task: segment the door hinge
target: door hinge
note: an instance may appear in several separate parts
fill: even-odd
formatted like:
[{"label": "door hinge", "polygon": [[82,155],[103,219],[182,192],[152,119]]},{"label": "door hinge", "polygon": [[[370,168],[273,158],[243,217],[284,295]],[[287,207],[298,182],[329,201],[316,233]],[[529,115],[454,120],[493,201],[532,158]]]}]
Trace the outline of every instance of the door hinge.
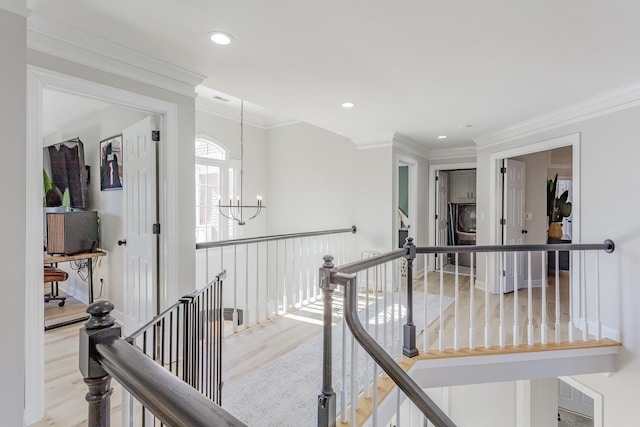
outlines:
[{"label": "door hinge", "polygon": [[151,132],[152,134],[152,141],[157,142],[161,141],[160,140],[160,131],[156,130]]},{"label": "door hinge", "polygon": [[500,219],[500,225],[506,225],[506,219],[502,218],[504,219]]},{"label": "door hinge", "polygon": [[438,181],[439,179],[438,175],[437,177],[436,175],[435,180]]},{"label": "door hinge", "polygon": [[436,221],[438,219],[438,215],[436,213],[435,217]]},{"label": "door hinge", "polygon": [[160,234],[160,223],[155,223],[154,225],[153,223],[152,232],[154,234]]},{"label": "door hinge", "polygon": [[506,167],[501,167],[500,172],[502,174],[506,174],[507,170]]}]

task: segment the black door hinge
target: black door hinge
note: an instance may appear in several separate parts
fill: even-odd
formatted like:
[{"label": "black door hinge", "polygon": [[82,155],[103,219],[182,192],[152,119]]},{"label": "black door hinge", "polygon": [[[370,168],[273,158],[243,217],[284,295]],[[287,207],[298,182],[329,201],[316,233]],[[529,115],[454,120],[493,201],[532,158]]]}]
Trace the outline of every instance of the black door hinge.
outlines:
[{"label": "black door hinge", "polygon": [[160,140],[160,131],[156,130],[151,132],[152,134],[152,141],[157,142],[161,141]]},{"label": "black door hinge", "polygon": [[501,175],[502,174],[506,174],[507,170],[506,167],[502,167],[500,170]]},{"label": "black door hinge", "polygon": [[506,225],[506,219],[502,218],[504,219],[500,219],[500,225]]},{"label": "black door hinge", "polygon": [[152,233],[158,235],[156,234],[160,234],[160,223],[154,223],[152,229]]},{"label": "black door hinge", "polygon": [[438,215],[436,213],[435,217],[436,221],[438,219]]},{"label": "black door hinge", "polygon": [[437,177],[436,175],[435,180],[438,181],[439,179],[438,175]]}]

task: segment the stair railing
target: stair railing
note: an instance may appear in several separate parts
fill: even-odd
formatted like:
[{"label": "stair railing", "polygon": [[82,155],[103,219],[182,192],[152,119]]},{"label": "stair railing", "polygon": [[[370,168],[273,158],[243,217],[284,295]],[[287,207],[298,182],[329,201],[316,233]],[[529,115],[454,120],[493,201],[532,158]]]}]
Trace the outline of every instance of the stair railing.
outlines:
[{"label": "stair railing", "polygon": [[123,387],[125,396],[123,408],[123,416],[126,425],[217,426],[245,426],[221,407],[221,365],[222,315],[221,294],[224,271],[207,287],[186,296],[135,332],[125,340],[120,337],[121,329],[110,315],[114,305],[107,301],[96,302],[86,310],[91,316],[80,333],[80,370],[89,389],[86,399],[89,404],[88,426],[110,426],[110,381],[113,376]]},{"label": "stair railing", "polygon": [[[396,363],[403,358],[396,350],[393,335],[402,336],[402,356],[415,357],[421,351],[446,350],[459,351],[464,341],[472,351],[477,346],[475,338],[483,332],[475,323],[474,312],[484,312],[484,345],[488,348],[494,346],[493,336],[498,336],[498,346],[504,348],[508,341],[515,346],[548,343],[548,329],[553,331],[556,342],[575,340],[574,329],[582,333],[582,340],[601,339],[599,257],[598,251],[613,252],[615,245],[611,240],[598,244],[521,245],[481,246],[416,247],[410,237],[403,248],[341,266],[334,266],[331,256],[325,256],[319,275],[319,284],[324,296],[323,369],[322,388],[318,398],[318,426],[335,425],[338,406],[340,422],[354,426],[366,421],[358,411],[358,397],[362,393],[365,398],[371,398],[373,425],[389,421],[394,412],[387,411],[383,420],[378,419],[378,384],[382,379],[380,367],[430,421],[437,426],[454,426],[452,422]],[[344,331],[342,340],[342,371],[336,395],[332,381],[332,350],[333,297],[339,286],[344,288],[344,316],[350,332],[351,346]],[[424,312],[417,313],[414,307],[413,270],[417,255],[424,255],[423,292]],[[560,293],[560,277],[561,255],[574,269],[568,279],[568,296]],[[497,291],[493,294],[477,288],[477,264],[485,264],[484,288]],[[355,344],[356,340],[375,362],[370,376],[368,362],[362,362]],[[428,291],[430,287],[438,300],[437,313],[427,313]],[[527,296],[527,313],[521,316],[518,289]],[[507,285],[505,275],[508,269],[513,278],[514,292],[506,298]],[[540,306],[534,308],[533,287],[542,288]],[[452,319],[453,328],[428,318],[444,319],[445,310]],[[395,423],[400,426],[400,394],[396,394]],[[536,258],[540,265],[538,283],[533,280],[532,265]],[[430,257],[437,254],[436,272],[427,273]],[[422,335],[422,343],[417,343],[414,315],[422,318],[417,323]],[[496,266],[497,283],[492,287],[489,272],[492,265]],[[547,258],[550,266],[555,265],[554,280],[547,280]],[[463,283],[468,286],[469,298],[465,301],[459,296]],[[568,306],[568,318],[561,325],[561,305]],[[393,292],[404,290],[404,301],[394,301]],[[519,272],[527,271],[527,283],[518,283]],[[519,330],[527,327],[526,344],[520,340]],[[508,309],[513,310],[512,329],[507,327]],[[376,272],[372,290],[368,272],[372,269]],[[453,267],[448,271],[444,262],[450,256]],[[387,303],[388,283],[391,283],[391,301]],[[546,312],[548,304],[556,309],[551,316]],[[534,315],[540,318],[540,325],[532,326]],[[437,343],[430,342],[429,335],[437,333]],[[460,314],[466,310],[469,314],[468,324]],[[365,383],[357,382],[363,367]],[[441,277],[438,286],[433,283],[433,275]],[[364,301],[365,309],[358,310],[358,301]],[[536,328],[540,330],[539,340],[533,335]],[[476,293],[484,292],[484,298],[476,298]],[[359,319],[363,316],[367,319],[364,327]],[[547,296],[547,287],[553,288],[553,293]],[[385,301],[380,309],[377,303],[381,300]],[[496,327],[494,317],[500,318]],[[392,327],[379,326],[379,322]],[[466,268],[466,277],[461,271]]]},{"label": "stair railing", "polygon": [[356,231],[356,226],[347,228],[276,235],[212,242],[196,243],[196,283],[201,286],[212,281],[211,273],[227,270],[227,278],[223,297],[224,317],[232,322],[232,328],[225,331],[225,336],[286,313],[293,309],[316,301],[320,295],[317,280],[317,261],[324,253],[333,253],[340,262],[348,262],[351,258],[354,245],[351,237]]}]

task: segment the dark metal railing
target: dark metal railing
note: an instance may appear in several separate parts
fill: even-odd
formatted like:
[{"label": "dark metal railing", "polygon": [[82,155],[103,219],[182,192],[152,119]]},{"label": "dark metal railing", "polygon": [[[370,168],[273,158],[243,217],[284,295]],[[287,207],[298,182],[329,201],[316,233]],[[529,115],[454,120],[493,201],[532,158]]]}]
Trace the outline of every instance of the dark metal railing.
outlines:
[{"label": "dark metal railing", "polygon": [[[408,238],[404,247],[387,253],[367,258],[341,266],[334,266],[332,256],[325,256],[323,265],[320,269],[319,284],[324,296],[323,363],[322,388],[318,398],[318,426],[324,427],[336,424],[336,397],[332,384],[332,313],[332,296],[338,285],[344,286],[344,317],[353,337],[398,386],[406,395],[436,427],[451,427],[455,425],[447,416],[424,392],[420,387],[396,362],[363,326],[358,316],[358,273],[396,260],[404,258],[407,264],[406,276],[406,322],[403,326],[403,354],[408,357],[413,357],[419,354],[416,344],[416,330],[413,324],[413,262],[417,254],[456,254],[463,253],[497,253],[502,254],[518,252],[555,252],[557,266],[558,252],[563,251],[594,251],[602,250],[608,253],[614,252],[615,246],[612,240],[607,240],[601,244],[518,245],[482,246],[415,247],[413,239]],[[352,416],[356,416],[352,400]],[[596,283],[596,292],[599,292],[599,283]],[[457,268],[456,270],[456,296],[457,292]],[[502,335],[500,346],[504,346]],[[358,392],[351,389],[351,395]],[[355,425],[353,417],[350,425]],[[501,304],[501,317],[504,312]],[[599,323],[599,310],[596,315]],[[471,258],[473,270],[473,254]],[[599,340],[599,332],[595,336]],[[346,421],[344,413],[342,417]],[[585,338],[587,334],[583,331]]]},{"label": "dark metal railing", "polygon": [[196,250],[222,247],[239,245],[243,245],[251,243],[259,243],[297,238],[320,236],[345,233],[356,233],[357,228],[355,225],[349,228],[329,230],[308,232],[294,233],[275,235],[250,238],[247,238],[209,242],[196,243]]},{"label": "dark metal railing", "polygon": [[80,335],[80,369],[88,386],[89,426],[109,426],[109,398],[112,390],[109,385],[111,377],[115,378],[139,404],[134,406],[132,399],[123,409],[128,418],[127,425],[134,425],[138,415],[142,425],[201,426],[241,426],[245,425],[220,407],[222,383],[221,372],[221,346],[223,322],[221,299],[223,272],[208,286],[184,297],[124,340],[120,338],[121,329],[110,315],[114,305],[107,301],[102,301],[92,304],[87,311],[91,315]]}]

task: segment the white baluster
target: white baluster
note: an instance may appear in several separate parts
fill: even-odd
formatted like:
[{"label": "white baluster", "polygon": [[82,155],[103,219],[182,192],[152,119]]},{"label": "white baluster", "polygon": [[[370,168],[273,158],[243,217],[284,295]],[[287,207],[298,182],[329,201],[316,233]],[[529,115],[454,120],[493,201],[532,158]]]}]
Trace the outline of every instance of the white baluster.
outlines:
[{"label": "white baluster", "polygon": [[444,322],[443,313],[444,309],[443,305],[444,287],[444,278],[443,274],[444,264],[444,254],[440,254],[440,282],[439,305],[439,336],[438,347],[440,352],[444,351]]},{"label": "white baluster", "polygon": [[469,330],[469,348],[473,350],[475,347],[475,300],[474,296],[475,290],[475,286],[474,257],[475,253],[470,251],[470,284],[469,282],[470,290],[470,297],[469,308],[470,306],[469,321],[470,325]]},{"label": "white baluster", "polygon": [[595,338],[599,341],[602,337],[602,327],[600,315],[600,270],[599,266],[600,258],[600,253],[596,250],[595,277],[595,325],[596,329]]},{"label": "white baluster", "polygon": [[[545,269],[545,264],[543,261],[541,264],[542,290],[542,295],[541,318],[541,343],[545,345],[548,343],[547,332],[547,304],[546,297],[547,277]],[[541,254],[542,260],[545,260],[546,252],[542,251]]]},{"label": "white baluster", "polygon": [[235,334],[238,330],[238,324],[237,301],[237,245],[234,245],[234,260],[233,264],[234,272],[234,280],[233,303],[233,311],[232,313],[233,331]]},{"label": "white baluster", "polygon": [[[276,250],[275,255],[276,253],[275,266],[275,292],[276,290],[275,299],[275,314],[276,318],[279,314],[280,296],[280,283],[281,281],[279,275],[279,240],[276,240]],[[283,291],[283,300],[285,299]]]},{"label": "white baluster", "polygon": [[383,347],[388,353],[392,354],[389,347],[388,340],[388,333],[387,329],[388,321],[388,294],[387,296],[388,291],[387,268],[387,264],[385,262],[383,272],[383,307],[384,312],[383,323]]},{"label": "white baluster", "polygon": [[351,337],[351,352],[352,356],[351,361],[351,370],[350,381],[351,385],[350,390],[350,398],[351,402],[350,407],[350,421],[352,425],[355,425],[356,419],[356,411],[358,408],[358,397],[359,393],[357,381],[358,373],[358,348],[356,344],[355,338]]},{"label": "white baluster", "polygon": [[587,305],[586,279],[585,252],[581,250],[580,255],[580,293],[581,293],[580,297],[581,317],[580,322],[581,320],[582,337],[583,341],[588,341],[588,328]]},{"label": "white baluster", "polygon": [[255,243],[256,251],[256,290],[255,313],[255,319],[256,323],[260,323],[261,318],[260,317],[260,279],[259,256],[259,251],[260,247],[259,243]]},{"label": "white baluster", "polygon": [[[369,299],[370,293],[370,279],[369,275],[370,269],[365,269],[365,288],[366,292],[365,299],[365,326],[366,330],[370,335],[370,316],[369,309],[370,303]],[[369,383],[370,384],[369,370],[371,363],[371,359],[367,354],[365,358],[364,385],[364,398],[371,398]]]},{"label": "white baluster", "polygon": [[[372,427],[378,427],[378,367],[377,363],[374,363],[373,370],[373,395],[372,418]],[[366,384],[365,387],[369,387]]]},{"label": "white baluster", "polygon": [[504,312],[504,304],[505,282],[504,270],[506,253],[500,253],[499,256],[500,261],[499,262],[499,323],[499,347],[504,348],[506,344],[505,339]]},{"label": "white baluster", "polygon": [[518,264],[519,252],[513,252],[513,264],[514,286],[514,300],[513,323],[513,343],[514,347],[520,346],[519,331],[519,307],[518,294],[519,296]]},{"label": "white baluster", "polygon": [[342,423],[346,423],[347,419],[347,409],[346,394],[347,384],[346,380],[347,366],[347,329],[348,327],[345,320],[343,315],[342,328],[342,356],[341,365],[342,369],[341,376],[341,381],[342,391],[340,397],[340,419]]},{"label": "white baluster", "polygon": [[391,302],[391,350],[390,352],[391,356],[395,358],[396,354],[396,313],[395,315],[396,309],[395,297],[397,286],[397,277],[398,265],[395,259],[392,263],[392,279]]},{"label": "white baluster", "polygon": [[270,287],[269,264],[269,243],[268,240],[265,244],[265,267],[266,287],[265,310],[267,320],[271,319],[271,312],[269,308],[270,292]]},{"label": "white baluster", "polygon": [[424,259],[424,278],[423,282],[424,320],[423,343],[423,351],[426,353],[429,349],[429,339],[428,316],[427,310],[428,292],[428,265],[429,267],[428,258],[428,254],[425,254]]},{"label": "white baluster", "polygon": [[485,320],[484,330],[485,348],[491,348],[491,339],[489,319],[489,286],[488,282],[489,276],[489,259],[490,255],[487,251],[485,254]]},{"label": "white baluster", "polygon": [[249,247],[247,243],[245,246],[245,305],[245,310],[243,318],[244,327],[246,328],[250,325],[249,316],[249,257]]},{"label": "white baluster", "polygon": [[558,344],[561,340],[561,327],[560,318],[561,312],[560,307],[561,303],[560,298],[560,275],[559,252],[557,249],[555,252],[555,318],[555,340]]},{"label": "white baluster", "polygon": [[528,324],[527,331],[528,345],[531,346],[534,344],[534,336],[533,313],[533,306],[532,283],[532,259],[531,252],[529,251],[527,252],[528,266]]},{"label": "white baluster", "polygon": [[401,422],[401,391],[396,388],[396,410],[395,412],[396,416],[395,422],[395,426],[399,427],[402,425]]},{"label": "white baluster", "polygon": [[575,341],[574,335],[573,314],[574,306],[573,279],[574,274],[573,257],[573,253],[569,252],[569,305],[568,335],[569,342],[572,343]]},{"label": "white baluster", "polygon": [[459,254],[457,251],[455,254],[455,278],[454,301],[454,350],[457,351],[460,349],[459,336],[458,324],[459,304]]}]

